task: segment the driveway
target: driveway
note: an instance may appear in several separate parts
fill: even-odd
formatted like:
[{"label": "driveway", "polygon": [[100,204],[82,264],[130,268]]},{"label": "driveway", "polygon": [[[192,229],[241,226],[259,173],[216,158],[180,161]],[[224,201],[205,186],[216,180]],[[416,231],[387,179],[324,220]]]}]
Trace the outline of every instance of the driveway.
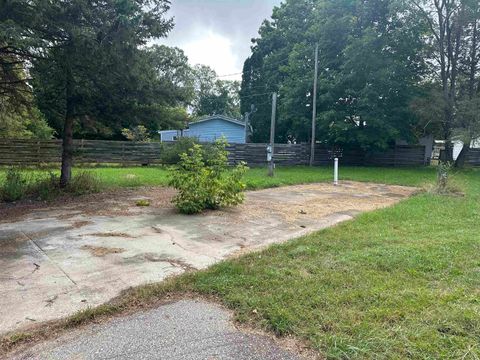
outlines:
[{"label": "driveway", "polygon": [[50,359],[63,360],[77,359],[81,360],[134,359],[155,360],[159,359],[178,360],[193,360],[200,359],[223,360],[231,359],[240,360],[299,360],[307,357],[301,355],[297,346],[278,342],[262,334],[246,332],[235,327],[231,320],[231,314],[219,306],[201,301],[185,300],[179,302],[161,306],[152,310],[113,320],[105,324],[92,326],[74,331],[55,340],[40,344],[10,355],[12,360],[46,360]]},{"label": "driveway", "polygon": [[[70,203],[34,209],[20,216],[0,218],[0,334],[43,321],[61,318],[83,309],[101,304],[118,295],[120,291],[132,286],[161,281],[167,277],[189,270],[202,269],[229,257],[313,232],[352,218],[362,212],[389,206],[412,194],[415,188],[351,182],[345,182],[338,186],[319,184],[286,187],[246,193],[246,203],[236,208],[193,216],[180,215],[170,205],[172,190],[159,188],[132,190],[104,195],[89,196]],[[138,199],[149,199],[152,206],[143,208],[135,206]]]}]

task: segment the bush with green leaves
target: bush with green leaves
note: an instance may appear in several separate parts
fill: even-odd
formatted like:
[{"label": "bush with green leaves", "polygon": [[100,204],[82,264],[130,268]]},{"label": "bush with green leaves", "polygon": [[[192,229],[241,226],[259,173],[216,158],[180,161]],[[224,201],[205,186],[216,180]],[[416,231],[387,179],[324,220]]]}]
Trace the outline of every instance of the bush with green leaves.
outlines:
[{"label": "bush with green leaves", "polygon": [[181,161],[181,154],[188,153],[191,148],[198,142],[196,138],[186,137],[180,137],[178,140],[172,143],[163,143],[161,149],[160,160],[162,164],[172,165],[177,164]]},{"label": "bush with green leaves", "polygon": [[25,197],[28,191],[29,182],[27,177],[20,170],[16,168],[10,168],[7,172],[3,183],[0,188],[0,196],[3,201],[8,202],[13,202],[21,199]]},{"label": "bush with green leaves", "polygon": [[228,167],[228,153],[226,150],[227,142],[222,139],[207,147],[207,148],[197,143],[186,153],[181,154],[178,166],[172,169],[170,183],[179,193],[174,197],[173,202],[182,213],[189,214],[193,214],[201,212],[206,209],[217,209],[224,207],[238,205],[244,201],[244,191],[246,186],[243,181],[243,177],[248,168],[242,163],[234,167]]},{"label": "bush with green leaves", "polygon": [[96,174],[88,171],[82,171],[75,174],[70,182],[66,188],[65,191],[76,196],[88,194],[97,193],[102,190],[102,185],[101,181]]}]

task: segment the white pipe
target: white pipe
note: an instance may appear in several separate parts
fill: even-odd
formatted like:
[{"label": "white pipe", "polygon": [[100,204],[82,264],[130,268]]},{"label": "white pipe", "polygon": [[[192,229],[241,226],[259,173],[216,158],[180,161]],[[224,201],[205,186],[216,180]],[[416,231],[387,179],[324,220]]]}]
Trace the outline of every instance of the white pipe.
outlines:
[{"label": "white pipe", "polygon": [[334,160],[334,185],[337,186],[338,184],[338,170],[339,160],[340,159],[336,158]]}]

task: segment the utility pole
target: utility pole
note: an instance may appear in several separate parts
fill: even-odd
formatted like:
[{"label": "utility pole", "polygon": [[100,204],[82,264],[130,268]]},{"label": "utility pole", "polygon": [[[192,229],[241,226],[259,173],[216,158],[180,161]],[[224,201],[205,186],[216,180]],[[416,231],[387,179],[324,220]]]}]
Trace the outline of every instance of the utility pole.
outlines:
[{"label": "utility pole", "polygon": [[275,130],[277,99],[277,94],[275,91],[272,95],[272,112],[271,121],[270,138],[270,142],[269,147],[267,150],[267,159],[269,163],[268,166],[269,171],[268,174],[271,177],[275,176],[274,175],[274,156]]},{"label": "utility pole", "polygon": [[312,128],[311,143],[311,147],[310,166],[313,166],[315,158],[315,148],[316,138],[315,140],[316,129],[317,97],[318,70],[318,58],[319,46],[317,42],[315,49],[315,67],[314,84],[313,95]]}]

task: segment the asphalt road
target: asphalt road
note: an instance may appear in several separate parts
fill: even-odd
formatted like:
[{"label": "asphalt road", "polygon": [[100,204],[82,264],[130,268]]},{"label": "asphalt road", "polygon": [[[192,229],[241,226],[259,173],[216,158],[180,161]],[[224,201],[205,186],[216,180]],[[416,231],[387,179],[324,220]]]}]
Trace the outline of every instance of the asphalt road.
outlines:
[{"label": "asphalt road", "polygon": [[297,355],[281,348],[268,337],[244,333],[234,327],[230,320],[230,314],[219,306],[200,301],[184,300],[142,313],[123,318],[116,319],[106,324],[96,325],[75,332],[57,340],[32,347],[26,352],[16,355],[12,359],[72,359],[76,360],[97,359],[157,359],[182,360],[199,359],[218,360],[222,359],[251,360],[281,360],[300,359]]}]

